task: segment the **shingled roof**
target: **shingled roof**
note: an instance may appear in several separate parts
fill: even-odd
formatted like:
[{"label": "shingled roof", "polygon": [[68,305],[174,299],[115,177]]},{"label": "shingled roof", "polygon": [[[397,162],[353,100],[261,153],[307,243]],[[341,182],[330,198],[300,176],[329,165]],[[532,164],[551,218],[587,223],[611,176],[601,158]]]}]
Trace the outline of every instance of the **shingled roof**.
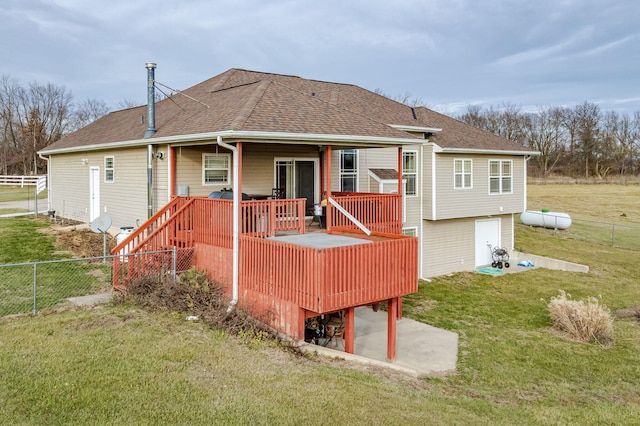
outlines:
[{"label": "shingled roof", "polygon": [[332,137],[349,136],[374,139],[394,143],[423,142],[415,134],[404,131],[405,127],[436,128],[443,130],[430,136],[428,140],[443,148],[482,150],[504,150],[524,153],[530,151],[520,145],[422,107],[413,108],[354,85],[311,80],[293,76],[258,72],[239,69],[230,70],[156,103],[156,133],[148,139],[142,139],[147,127],[145,122],[146,106],[127,109],[110,113],[85,127],[68,135],[40,152],[44,154],[60,151],[72,151],[103,146],[149,144],[180,137],[181,141],[188,141],[190,135],[214,134],[218,132],[242,132],[249,134],[277,135],[327,135],[327,141],[331,142]]}]

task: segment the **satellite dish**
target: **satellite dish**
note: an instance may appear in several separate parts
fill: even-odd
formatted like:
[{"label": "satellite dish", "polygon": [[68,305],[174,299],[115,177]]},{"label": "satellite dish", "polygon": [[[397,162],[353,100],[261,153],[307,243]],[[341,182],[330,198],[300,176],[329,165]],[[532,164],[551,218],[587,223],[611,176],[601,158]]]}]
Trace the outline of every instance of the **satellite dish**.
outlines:
[{"label": "satellite dish", "polygon": [[90,223],[90,229],[95,233],[105,233],[111,227],[112,221],[111,217],[107,215],[101,215]]}]

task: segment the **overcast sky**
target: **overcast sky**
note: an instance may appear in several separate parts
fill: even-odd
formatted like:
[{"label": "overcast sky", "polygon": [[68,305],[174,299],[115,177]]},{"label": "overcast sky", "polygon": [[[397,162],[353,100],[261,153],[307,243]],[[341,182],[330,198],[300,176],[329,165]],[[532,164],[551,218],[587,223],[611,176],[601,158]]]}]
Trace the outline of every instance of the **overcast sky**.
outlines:
[{"label": "overcast sky", "polygon": [[157,62],[156,80],[173,88],[184,89],[232,68],[296,75],[300,77],[353,84],[395,97],[407,95],[434,110],[450,115],[461,114],[469,104],[500,106],[506,102],[533,111],[539,106],[571,106],[587,101],[599,104],[602,110],[629,113],[640,111],[640,3],[636,0],[353,0],[0,0],[0,75],[14,77],[25,85],[31,82],[60,84],[72,92],[75,100],[99,99],[114,107],[126,100],[141,104],[146,102],[146,62]]}]

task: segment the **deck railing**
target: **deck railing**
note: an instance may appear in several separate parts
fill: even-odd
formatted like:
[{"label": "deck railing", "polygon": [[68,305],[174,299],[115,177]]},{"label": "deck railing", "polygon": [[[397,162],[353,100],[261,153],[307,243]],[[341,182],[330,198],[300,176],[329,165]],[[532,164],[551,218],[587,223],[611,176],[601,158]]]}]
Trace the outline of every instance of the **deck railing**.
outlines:
[{"label": "deck railing", "polygon": [[[402,222],[399,216],[400,211],[399,207],[402,200],[401,196],[397,194],[357,193],[336,192],[332,194],[332,198],[360,222],[372,231],[377,232],[393,234],[402,234]],[[337,209],[332,209],[332,215],[331,224],[334,228],[357,230],[357,226],[353,223],[344,215],[340,213]]]},{"label": "deck railing", "polygon": [[[416,238],[399,235],[399,225],[393,225],[393,206],[398,200],[393,196],[367,196],[339,195],[335,198],[374,231],[370,237],[359,231],[346,230],[352,226],[337,219],[333,223],[342,225],[331,232],[367,239],[370,243],[321,249],[285,243],[268,238],[280,231],[305,232],[305,199],[299,199],[242,201],[241,222],[240,249],[242,254],[240,267],[241,287],[268,296],[292,302],[312,312],[326,313],[352,306],[362,305],[411,293],[417,291],[417,242]],[[210,199],[202,197],[177,197],[113,250],[114,254],[157,251],[173,247],[186,248],[200,243],[227,249],[232,249],[232,226],[233,204],[231,200]],[[129,258],[128,264],[118,256],[114,262],[114,287],[122,286],[129,273],[146,268],[143,258]],[[217,268],[230,268],[231,264],[208,265]],[[375,232],[378,227],[395,231],[386,233]],[[385,222],[376,223],[376,218]]]},{"label": "deck railing", "polygon": [[279,242],[275,240],[241,237],[241,249],[243,254],[241,262],[241,287],[258,293],[292,302],[305,309],[318,313],[327,313],[349,306],[358,306],[407,294],[417,291],[417,239],[399,235],[373,233],[370,238],[361,233],[349,233],[353,236],[371,239],[372,243],[319,249]]}]

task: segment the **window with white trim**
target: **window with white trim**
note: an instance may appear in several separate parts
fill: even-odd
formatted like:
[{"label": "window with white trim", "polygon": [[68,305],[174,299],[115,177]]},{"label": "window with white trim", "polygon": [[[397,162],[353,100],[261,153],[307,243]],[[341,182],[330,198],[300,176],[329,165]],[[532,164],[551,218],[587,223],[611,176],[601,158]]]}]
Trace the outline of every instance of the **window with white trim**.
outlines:
[{"label": "window with white trim", "polygon": [[512,160],[489,160],[489,194],[503,194],[512,193]]},{"label": "window with white trim", "polygon": [[354,149],[350,150],[340,150],[340,190],[344,192],[357,192],[358,160],[358,151]]},{"label": "window with white trim", "polygon": [[418,191],[417,186],[417,151],[403,151],[403,178],[406,182],[405,187],[405,195],[412,196],[416,196]]},{"label": "window with white trim", "polygon": [[454,159],[454,189],[467,189],[472,188],[472,159]]},{"label": "window with white trim", "polygon": [[115,161],[114,156],[105,156],[104,159],[104,182],[107,183],[113,183],[115,180]]},{"label": "window with white trim", "polygon": [[230,181],[230,175],[231,159],[230,154],[202,154],[203,180],[203,185],[227,185]]}]

